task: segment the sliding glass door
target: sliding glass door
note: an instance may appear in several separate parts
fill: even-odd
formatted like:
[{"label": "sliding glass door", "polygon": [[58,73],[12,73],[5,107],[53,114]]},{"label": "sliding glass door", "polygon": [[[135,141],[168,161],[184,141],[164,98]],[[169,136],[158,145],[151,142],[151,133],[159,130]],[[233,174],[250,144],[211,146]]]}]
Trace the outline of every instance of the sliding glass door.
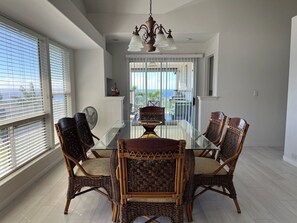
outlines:
[{"label": "sliding glass door", "polygon": [[160,106],[165,107],[166,116],[165,117],[167,124],[175,120],[185,120],[189,122],[193,122],[193,95],[195,87],[194,84],[194,76],[196,61],[194,58],[130,58],[129,64],[130,80],[130,103],[131,109],[130,115],[131,119],[138,120],[138,111],[140,107],[149,106]]}]

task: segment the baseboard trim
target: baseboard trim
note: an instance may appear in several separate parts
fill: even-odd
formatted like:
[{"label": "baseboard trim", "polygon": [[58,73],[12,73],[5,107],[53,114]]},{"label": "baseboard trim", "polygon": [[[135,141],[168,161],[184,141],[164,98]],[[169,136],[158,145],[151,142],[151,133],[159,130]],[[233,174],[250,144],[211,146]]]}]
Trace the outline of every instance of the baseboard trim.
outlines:
[{"label": "baseboard trim", "polygon": [[283,160],[288,163],[296,167],[297,167],[297,162],[285,156],[283,156]]}]

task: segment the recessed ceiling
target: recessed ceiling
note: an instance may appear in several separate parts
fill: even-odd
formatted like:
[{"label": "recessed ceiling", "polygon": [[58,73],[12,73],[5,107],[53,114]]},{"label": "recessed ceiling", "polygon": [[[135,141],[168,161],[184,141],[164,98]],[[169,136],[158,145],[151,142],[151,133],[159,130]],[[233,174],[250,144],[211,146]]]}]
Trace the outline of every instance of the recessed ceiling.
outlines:
[{"label": "recessed ceiling", "polygon": [[[104,13],[133,14],[149,14],[150,5],[149,0],[84,0],[85,7],[88,13]],[[152,0],[152,12],[155,14],[164,14],[183,6],[193,1],[194,0]]]}]

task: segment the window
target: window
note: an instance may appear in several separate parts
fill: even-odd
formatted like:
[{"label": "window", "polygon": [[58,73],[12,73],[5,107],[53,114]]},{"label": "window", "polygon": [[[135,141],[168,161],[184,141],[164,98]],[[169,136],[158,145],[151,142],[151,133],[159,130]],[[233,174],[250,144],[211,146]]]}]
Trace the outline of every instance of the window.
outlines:
[{"label": "window", "polygon": [[[70,91],[68,78],[70,74],[69,67],[70,53],[61,47],[50,45],[50,66],[52,73],[52,78],[49,75],[47,62],[49,58],[46,49],[48,44],[45,38],[29,30],[0,16],[0,179],[6,176],[40,155],[51,148],[53,140],[51,136],[54,129],[52,125],[53,121],[52,117],[58,118],[62,115],[66,116],[69,112],[70,104]],[[49,91],[50,81],[52,79],[52,96]],[[51,106],[53,109],[53,115],[51,113]]]},{"label": "window", "polygon": [[[51,83],[52,89],[52,93],[53,115],[54,123],[57,123],[59,119],[66,116],[70,114],[70,82],[69,78],[70,68],[70,52],[62,47],[52,44],[49,45],[50,57]],[[56,145],[59,141],[55,130],[55,143]]]}]

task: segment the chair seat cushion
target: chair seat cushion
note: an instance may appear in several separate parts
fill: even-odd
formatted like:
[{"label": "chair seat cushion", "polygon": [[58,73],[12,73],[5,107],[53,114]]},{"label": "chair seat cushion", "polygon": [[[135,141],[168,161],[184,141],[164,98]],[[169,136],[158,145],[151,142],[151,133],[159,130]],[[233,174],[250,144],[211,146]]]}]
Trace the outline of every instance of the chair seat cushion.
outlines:
[{"label": "chair seat cushion", "polygon": [[[201,157],[202,153],[206,151],[201,149],[200,149],[196,149],[192,151],[194,151],[194,156],[197,157]],[[203,157],[211,158],[211,154],[209,153],[208,153],[204,156]]]},{"label": "chair seat cushion", "polygon": [[[93,150],[95,151],[93,152],[98,154],[100,158],[110,158],[112,153],[112,150],[96,149],[98,150]],[[87,156],[90,158],[95,158],[95,155],[92,153]]]},{"label": "chair seat cushion", "polygon": [[133,197],[135,198],[128,198],[127,201],[130,202],[142,202],[146,203],[144,202],[151,203],[175,203],[175,199],[171,197],[155,198],[137,198]]},{"label": "chair seat cushion", "polygon": [[[221,164],[215,160],[213,159],[201,157],[195,157],[195,167],[194,174],[197,175],[206,174],[210,174],[214,172]],[[227,171],[223,168],[215,175],[226,175],[227,173]]]},{"label": "chair seat cushion", "polygon": [[[93,158],[95,159],[90,159],[83,162],[81,165],[87,173],[94,175],[106,176],[110,176],[111,175],[110,166],[110,158]],[[78,169],[76,173],[76,176],[85,176],[83,172],[79,169]]]}]

